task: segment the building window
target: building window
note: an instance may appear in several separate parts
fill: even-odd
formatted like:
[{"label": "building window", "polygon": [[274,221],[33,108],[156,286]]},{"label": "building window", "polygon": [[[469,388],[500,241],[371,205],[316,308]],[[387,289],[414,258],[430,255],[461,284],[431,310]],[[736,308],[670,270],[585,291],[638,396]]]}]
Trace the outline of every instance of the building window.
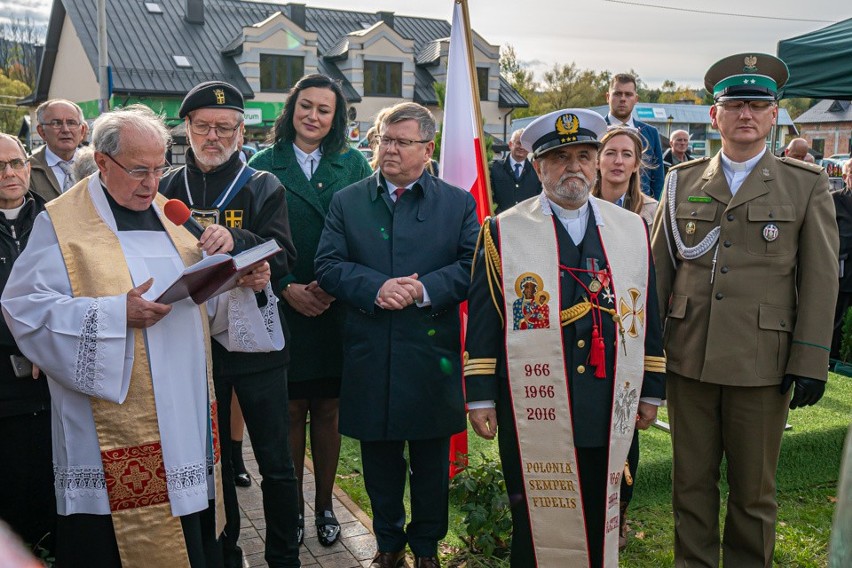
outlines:
[{"label": "building window", "polygon": [[811,147],[816,153],[821,154],[825,154],[825,139],[813,139],[811,143]]},{"label": "building window", "polygon": [[260,54],[260,81],[261,91],[266,92],[287,92],[304,74],[304,58],[301,56],[297,56],[266,54]]},{"label": "building window", "polygon": [[479,94],[479,101],[488,101],[488,95],[489,71],[490,69],[477,67],[477,79]]},{"label": "building window", "polygon": [[364,66],[364,92],[365,96],[378,96],[401,97],[402,93],[402,63],[395,63],[375,61],[365,61]]}]

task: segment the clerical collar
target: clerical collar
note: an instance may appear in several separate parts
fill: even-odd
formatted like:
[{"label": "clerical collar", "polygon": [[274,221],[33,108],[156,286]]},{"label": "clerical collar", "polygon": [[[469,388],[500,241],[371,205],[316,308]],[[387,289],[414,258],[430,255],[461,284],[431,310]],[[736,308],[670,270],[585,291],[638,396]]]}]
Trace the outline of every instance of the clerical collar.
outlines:
[{"label": "clerical collar", "polygon": [[165,230],[156,213],[153,206],[149,206],[145,211],[137,211],[129,209],[117,203],[105,186],[101,182],[101,188],[103,191],[116,222],[116,229],[119,231],[136,231],[140,230],[155,231],[165,231]]},{"label": "clerical collar", "polygon": [[581,207],[575,210],[566,209],[556,204],[552,200],[548,199],[549,204],[552,211],[560,220],[568,220],[584,218],[588,216],[588,211],[589,205],[587,200]]},{"label": "clerical collar", "polygon": [[732,173],[745,172],[750,172],[763,156],[767,150],[765,145],[763,149],[758,155],[743,162],[734,162],[722,152],[721,155],[721,160],[723,167]]},{"label": "clerical collar", "polygon": [[0,209],[0,213],[2,213],[9,222],[14,221],[17,219],[27,200],[26,201],[26,197],[19,207],[8,209]]}]

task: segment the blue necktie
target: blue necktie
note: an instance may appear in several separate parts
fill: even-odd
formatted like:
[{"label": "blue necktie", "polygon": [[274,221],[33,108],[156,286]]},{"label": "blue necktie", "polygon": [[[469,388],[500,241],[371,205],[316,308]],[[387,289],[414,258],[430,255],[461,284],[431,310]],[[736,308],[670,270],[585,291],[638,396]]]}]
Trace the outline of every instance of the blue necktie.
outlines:
[{"label": "blue necktie", "polygon": [[516,181],[519,181],[521,176],[521,172],[522,164],[518,163],[517,162],[514,166],[515,172],[514,176]]}]

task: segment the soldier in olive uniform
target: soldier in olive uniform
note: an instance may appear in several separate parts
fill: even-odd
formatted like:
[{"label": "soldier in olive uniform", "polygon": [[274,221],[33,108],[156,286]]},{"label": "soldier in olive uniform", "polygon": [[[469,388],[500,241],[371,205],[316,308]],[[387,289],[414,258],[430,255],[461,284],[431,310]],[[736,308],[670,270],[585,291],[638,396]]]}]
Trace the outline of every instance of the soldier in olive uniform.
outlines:
[{"label": "soldier in olive uniform", "polygon": [[827,176],[822,169],[800,161],[774,157],[764,143],[777,116],[776,96],[788,75],[785,63],[770,55],[739,54],[719,61],[706,73],[705,84],[716,100],[710,111],[712,126],[721,133],[722,151],[713,158],[676,165],[670,171],[656,218],[652,242],[660,304],[665,322],[664,343],[667,359],[667,393],[673,445],[673,504],[675,523],[675,560],[677,566],[719,566],[719,482],[722,456],[726,456],[730,491],[721,548],[725,567],[771,566],[777,513],[775,476],[787,410],[816,403],[823,394],[827,375],[833,303],[826,299],[836,298],[838,237]]}]

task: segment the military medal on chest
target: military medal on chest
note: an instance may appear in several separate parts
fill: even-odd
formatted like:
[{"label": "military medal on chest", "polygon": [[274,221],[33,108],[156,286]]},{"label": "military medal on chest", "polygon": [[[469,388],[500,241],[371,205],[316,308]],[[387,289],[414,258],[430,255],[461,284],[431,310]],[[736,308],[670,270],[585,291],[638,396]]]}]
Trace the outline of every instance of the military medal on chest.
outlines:
[{"label": "military medal on chest", "polygon": [[779,229],[777,225],[773,223],[767,223],[763,228],[762,233],[763,237],[766,242],[773,242],[779,237],[780,233]]}]

